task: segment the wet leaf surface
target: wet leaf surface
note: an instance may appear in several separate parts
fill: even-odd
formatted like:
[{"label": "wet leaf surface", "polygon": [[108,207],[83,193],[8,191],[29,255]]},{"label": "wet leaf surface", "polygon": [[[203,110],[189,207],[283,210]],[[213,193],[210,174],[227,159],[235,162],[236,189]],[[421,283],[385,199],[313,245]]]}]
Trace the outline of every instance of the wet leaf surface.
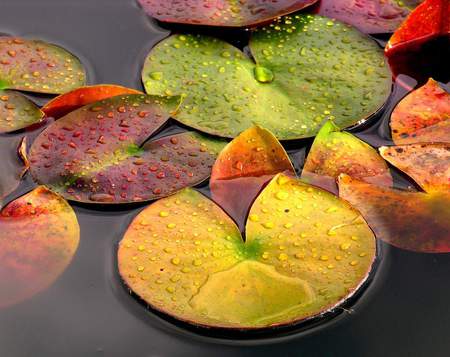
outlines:
[{"label": "wet leaf surface", "polygon": [[20,148],[22,139],[19,137],[4,138],[2,137],[0,141],[0,151],[3,155],[2,160],[0,160],[0,209],[2,206],[2,200],[19,186],[20,181],[26,169],[26,165],[20,157],[18,150]]},{"label": "wet leaf surface", "polygon": [[407,192],[389,188],[377,186],[353,179],[343,174],[339,180],[339,193],[342,198],[348,201],[361,212],[378,239],[382,240],[399,248],[422,253],[450,253],[450,195],[443,192],[424,193],[418,192]]},{"label": "wet leaf surface", "polygon": [[170,194],[184,187],[194,185],[207,179],[217,154],[224,145],[222,141],[207,138],[195,133],[186,133],[160,139],[144,144],[148,138],[166,122],[179,103],[179,97],[168,99],[143,95],[126,95],[111,98],[85,106],[56,121],[43,132],[35,141],[30,152],[31,172],[36,181],[47,186],[70,200],[91,203],[121,203],[150,200]]},{"label": "wet leaf surface", "polygon": [[302,174],[302,179],[312,184],[323,188],[334,193],[338,193],[336,182],[337,177],[344,172],[352,177],[383,186],[392,186],[393,182],[387,165],[376,150],[350,133],[341,131],[332,121],[328,121],[323,126],[316,137],[307,157]]},{"label": "wet leaf surface", "polygon": [[286,152],[275,136],[265,129],[258,127],[251,127],[242,133],[225,147],[219,155],[213,167],[210,182],[210,187],[213,200],[217,203],[236,221],[242,232],[249,208],[264,185],[268,182],[278,173],[285,172],[295,176],[295,171]]},{"label": "wet leaf surface", "polygon": [[255,31],[250,42],[250,48],[256,64],[241,51],[223,41],[202,35],[174,35],[163,41],[153,48],[145,62],[142,77],[146,90],[149,94],[166,95],[187,95],[175,118],[187,125],[211,134],[233,138],[246,129],[254,125],[259,125],[269,130],[279,139],[293,139],[314,136],[325,118],[333,118],[340,127],[348,127],[369,116],[382,106],[390,93],[391,85],[390,74],[381,52],[375,42],[350,27],[323,17],[310,15],[287,16],[268,26]]},{"label": "wet leaf surface", "polygon": [[392,139],[397,144],[402,144],[428,142],[450,142],[450,94],[440,87],[438,83],[431,78],[425,85],[413,91],[400,101],[392,113],[390,125],[392,132]]},{"label": "wet leaf surface", "polygon": [[450,143],[438,143],[434,144],[414,144],[398,146],[384,147],[380,147],[380,152],[383,157],[393,165],[411,177],[416,182],[427,192],[446,192],[450,193]]},{"label": "wet leaf surface", "polygon": [[32,102],[20,93],[8,90],[0,90],[0,133],[6,133],[16,131],[27,127],[33,124],[39,123],[43,117],[43,112]]},{"label": "wet leaf surface", "polygon": [[0,308],[4,308],[30,298],[37,293],[46,289],[62,274],[70,263],[77,250],[79,239],[79,226],[74,212],[64,199],[41,186],[31,192],[7,205],[0,213]]},{"label": "wet leaf surface", "polygon": [[274,18],[298,11],[315,3],[318,0],[250,0],[242,1],[230,0],[208,1],[186,0],[138,0],[146,13],[151,16],[162,22],[227,27],[240,27],[255,26],[259,24],[266,23]]},{"label": "wet leaf surface", "polygon": [[63,93],[74,89],[85,84],[86,79],[86,75],[83,67],[80,61],[73,55],[61,47],[38,40],[29,40],[16,37],[0,36],[0,89],[14,89],[40,93],[57,94]]},{"label": "wet leaf surface", "polygon": [[243,241],[236,225],[215,203],[192,189],[187,189],[153,204],[140,213],[132,223],[120,244],[118,253],[119,271],[126,285],[153,308],[193,324],[227,328],[262,328],[277,325],[290,324],[327,311],[349,297],[366,279],[375,256],[375,240],[373,234],[358,212],[337,197],[284,175],[279,175],[264,189],[251,208],[247,229],[247,242]]},{"label": "wet leaf surface", "polygon": [[142,93],[137,90],[116,85],[95,85],[93,86],[89,86],[78,88],[70,92],[61,95],[48,102],[42,109],[47,117],[52,117],[56,119],[60,118],[81,107],[101,100],[120,95],[131,94],[137,94]]}]

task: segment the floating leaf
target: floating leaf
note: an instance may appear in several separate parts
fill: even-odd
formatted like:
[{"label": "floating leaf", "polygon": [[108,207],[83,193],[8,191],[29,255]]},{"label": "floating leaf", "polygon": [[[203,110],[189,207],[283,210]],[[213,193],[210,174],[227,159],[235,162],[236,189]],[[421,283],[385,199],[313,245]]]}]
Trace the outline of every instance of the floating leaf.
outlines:
[{"label": "floating leaf", "polygon": [[328,121],[323,126],[316,137],[307,158],[302,174],[302,178],[310,183],[323,188],[333,193],[337,193],[336,179],[342,172],[356,178],[379,185],[386,186],[392,186],[393,182],[387,165],[383,159],[378,155],[377,151],[367,144],[348,132],[342,132],[332,121]]},{"label": "floating leaf", "polygon": [[431,78],[425,85],[415,90],[402,99],[392,113],[390,125],[392,132],[392,139],[397,144],[402,144],[426,142],[450,142],[450,94],[440,87],[438,83]]},{"label": "floating leaf", "polygon": [[279,139],[296,139],[315,135],[324,119],[328,117],[333,118],[340,127],[348,127],[367,117],[380,108],[390,93],[391,79],[383,57],[375,42],[350,27],[323,17],[308,15],[297,15],[283,18],[271,25],[254,32],[249,46],[257,64],[236,48],[220,40],[200,35],[181,35],[171,36],[153,48],[146,60],[143,71],[143,82],[148,93],[162,95],[188,95],[175,118],[187,125],[209,133],[232,138],[253,125],[259,125],[269,130]]},{"label": "floating leaf", "polygon": [[0,142],[0,150],[3,154],[2,160],[0,160],[0,208],[2,205],[2,199],[14,191],[18,186],[22,177],[27,169],[27,163],[22,160],[20,152],[23,151],[23,139],[14,137],[10,138],[3,138]]},{"label": "floating leaf", "polygon": [[212,197],[238,224],[242,230],[250,206],[264,185],[274,177],[277,173],[284,172],[290,173],[295,176],[295,171],[286,152],[274,135],[262,128],[255,126],[245,131],[227,145],[220,153],[213,167],[210,182]]},{"label": "floating leaf", "polygon": [[187,189],[153,204],[140,213],[132,223],[120,244],[118,254],[119,271],[126,284],[153,308],[193,324],[229,328],[262,328],[277,325],[291,324],[322,313],[334,307],[353,294],[366,278],[371,268],[376,249],[374,236],[360,215],[345,202],[330,194],[284,175],[279,175],[264,189],[252,207],[247,226],[247,242],[243,241],[235,224],[216,204],[196,191]]},{"label": "floating leaf", "polygon": [[81,107],[101,100],[120,95],[133,94],[138,94],[142,93],[136,90],[116,85],[95,85],[93,86],[89,86],[78,88],[70,92],[61,95],[48,102],[42,109],[47,117],[52,117],[56,119],[60,118]]},{"label": "floating leaf", "polygon": [[31,297],[37,293],[46,289],[62,274],[70,263],[77,250],[79,239],[79,226],[74,212],[64,199],[42,186],[7,205],[0,213],[0,309],[15,304]]},{"label": "floating leaf", "polygon": [[450,252],[450,195],[443,192],[423,193],[417,192],[407,192],[389,188],[381,187],[353,179],[346,175],[341,175],[339,179],[339,193],[342,198],[348,201],[360,211],[378,238],[399,248],[424,253],[441,253]]},{"label": "floating leaf", "polygon": [[138,0],[146,13],[151,16],[163,22],[200,25],[230,27],[242,27],[255,26],[259,24],[266,23],[275,18],[281,16],[297,11],[314,4],[318,0],[249,0],[243,1],[229,0],[209,1],[185,0]]},{"label": "floating leaf", "polygon": [[86,78],[85,72],[83,67],[79,60],[73,55],[61,47],[38,40],[29,40],[16,37],[10,37],[4,36],[0,38],[0,89],[14,89],[40,93],[57,94],[63,93],[84,85]]},{"label": "floating leaf", "polygon": [[210,139],[194,133],[185,133],[163,138],[143,144],[149,137],[166,122],[170,115],[170,111],[177,106],[179,98],[165,99],[143,95],[128,95],[111,98],[85,106],[56,121],[43,132],[35,141],[30,151],[31,173],[36,180],[71,200],[86,202],[120,203],[149,200],[170,194],[184,187],[194,185],[207,179],[217,154],[224,145],[221,141]]},{"label": "floating leaf", "polygon": [[0,90],[0,133],[7,133],[22,129],[36,123],[39,123],[42,119],[44,114],[36,105],[21,94],[17,92],[6,90]]},{"label": "floating leaf", "polygon": [[384,147],[380,147],[380,152],[383,157],[392,164],[404,172],[412,178],[427,192],[450,192],[450,143],[438,143],[436,144],[414,144],[398,146]]}]

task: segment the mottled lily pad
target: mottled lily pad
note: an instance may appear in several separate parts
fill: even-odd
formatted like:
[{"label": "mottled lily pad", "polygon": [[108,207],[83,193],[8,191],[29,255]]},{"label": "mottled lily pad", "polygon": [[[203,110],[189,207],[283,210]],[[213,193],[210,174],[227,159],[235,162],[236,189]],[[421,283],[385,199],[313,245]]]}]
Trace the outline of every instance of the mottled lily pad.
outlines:
[{"label": "mottled lily pad", "polygon": [[275,18],[281,16],[297,11],[314,4],[317,0],[238,0],[218,0],[214,1],[182,0],[138,0],[146,13],[151,16],[162,22],[227,27],[244,27],[255,26],[259,24],[266,23]]},{"label": "mottled lily pad", "polygon": [[119,246],[118,261],[120,274],[131,290],[155,309],[187,322],[210,327],[249,329],[291,324],[328,311],[349,297],[367,278],[375,256],[375,238],[360,214],[342,200],[328,193],[281,174],[274,178],[257,199],[251,209],[244,243],[236,225],[216,204],[196,191],[187,189],[153,204],[140,213],[132,223]]},{"label": "mottled lily pad", "polygon": [[403,144],[427,142],[450,142],[450,94],[440,87],[438,83],[431,78],[425,85],[415,90],[402,99],[392,113],[390,125],[392,132],[392,139],[397,144]]},{"label": "mottled lily pad", "polygon": [[387,165],[374,148],[359,139],[350,133],[341,131],[332,121],[327,121],[317,135],[308,155],[302,173],[302,178],[308,182],[334,193],[338,193],[336,182],[337,178],[342,172],[356,178],[379,185],[386,186],[392,186],[393,181]]},{"label": "mottled lily pad", "polygon": [[150,200],[170,194],[182,188],[200,183],[209,177],[211,168],[218,153],[225,144],[221,141],[207,138],[195,133],[185,133],[163,138],[145,143],[150,136],[166,122],[172,112],[179,105],[179,97],[167,99],[142,95],[125,95],[111,98],[85,106],[56,121],[43,132],[34,142],[30,152],[31,172],[36,181],[47,186],[70,200],[92,203],[121,203]]},{"label": "mottled lily pad", "polygon": [[295,171],[286,152],[274,135],[267,130],[254,126],[245,131],[227,145],[220,153],[213,167],[210,182],[210,187],[213,200],[217,203],[238,223],[239,227],[243,229],[250,206],[264,185],[268,182],[277,174],[282,172],[289,173],[295,176]]},{"label": "mottled lily pad", "polygon": [[20,93],[8,90],[0,90],[0,133],[6,133],[16,131],[40,122],[45,114],[32,102]]},{"label": "mottled lily pad", "polygon": [[450,143],[438,143],[436,144],[414,144],[398,146],[384,147],[380,147],[380,152],[383,157],[392,164],[404,172],[412,178],[427,192],[433,192],[437,191],[450,193]]},{"label": "mottled lily pad", "polygon": [[49,287],[65,270],[70,263],[77,250],[79,239],[79,226],[74,212],[64,199],[42,186],[7,205],[0,213],[0,308],[4,308],[27,299]]},{"label": "mottled lily pad", "polygon": [[349,202],[360,211],[374,232],[377,238],[399,248],[422,253],[450,253],[450,194],[442,192],[425,193],[417,192],[407,192],[374,185],[353,179],[346,175],[341,175],[339,179],[339,193],[341,197]]},{"label": "mottled lily pad", "polygon": [[137,90],[116,85],[95,85],[93,86],[89,86],[78,88],[70,92],[61,95],[48,102],[42,109],[46,116],[57,119],[66,115],[71,112],[83,106],[108,98],[120,95],[131,94],[137,94],[142,93]]},{"label": "mottled lily pad", "polygon": [[261,28],[254,32],[250,44],[250,49],[256,63],[238,49],[218,39],[200,35],[174,35],[163,41],[153,48],[145,62],[142,77],[147,93],[159,95],[187,95],[175,118],[187,125],[212,134],[233,138],[246,129],[254,125],[259,125],[269,130],[279,139],[293,139],[314,136],[325,118],[335,118],[336,124],[342,128],[350,126],[369,116],[383,105],[391,90],[391,77],[381,51],[373,41],[347,25],[316,15],[297,15],[283,17],[269,26]]},{"label": "mottled lily pad", "polygon": [[86,78],[85,72],[83,67],[79,60],[73,55],[61,47],[38,40],[31,40],[14,37],[2,36],[0,39],[0,89],[14,89],[40,93],[57,94],[63,93],[84,85]]}]

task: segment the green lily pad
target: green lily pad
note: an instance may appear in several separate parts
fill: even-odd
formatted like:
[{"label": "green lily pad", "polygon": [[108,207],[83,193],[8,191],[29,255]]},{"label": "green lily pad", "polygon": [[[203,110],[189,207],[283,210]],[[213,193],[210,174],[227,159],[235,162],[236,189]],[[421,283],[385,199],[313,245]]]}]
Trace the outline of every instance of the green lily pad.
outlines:
[{"label": "green lily pad", "polygon": [[351,126],[368,117],[383,105],[391,91],[391,77],[382,53],[375,42],[348,26],[324,17],[304,14],[284,17],[270,25],[254,31],[250,44],[250,49],[256,63],[238,49],[218,39],[200,35],[174,35],[163,41],[151,50],[143,68],[142,79],[148,93],[160,95],[185,95],[186,97],[175,118],[185,124],[208,133],[233,138],[246,129],[254,125],[259,125],[269,130],[279,139],[294,139],[315,136],[325,118],[334,118],[337,125],[342,128]]},{"label": "green lily pad", "polygon": [[21,94],[17,92],[6,90],[0,90],[0,133],[6,133],[11,132],[25,128],[33,124],[39,123],[43,119],[44,114],[36,105]]},{"label": "green lily pad", "polygon": [[336,182],[337,177],[343,173],[347,174],[355,178],[383,186],[392,186],[393,181],[387,165],[374,148],[359,139],[350,133],[341,131],[332,121],[328,121],[321,129],[316,137],[308,155],[302,173],[302,178],[308,182],[334,193],[338,193]]},{"label": "green lily pad", "polygon": [[150,200],[170,194],[184,187],[194,185],[207,179],[217,154],[226,143],[219,140],[210,139],[195,133],[185,133],[166,137],[146,143],[147,139],[166,122],[179,103],[179,98],[167,99],[136,94],[112,97],[83,107],[54,122],[33,143],[30,153],[31,172],[36,181],[47,186],[70,200],[91,203],[121,203]]},{"label": "green lily pad", "polygon": [[75,213],[64,199],[41,186],[6,206],[0,213],[0,308],[4,308],[23,301],[48,288],[65,270],[72,260],[77,250],[80,236],[80,231]]},{"label": "green lily pad", "polygon": [[213,327],[251,329],[290,324],[318,315],[335,307],[351,295],[366,280],[374,259],[376,248],[373,234],[358,212],[342,200],[326,192],[281,174],[273,179],[256,200],[251,209],[244,242],[236,225],[216,204],[196,191],[187,189],[153,204],[140,213],[131,224],[119,246],[118,257],[120,275],[131,290],[155,309],[192,324]]},{"label": "green lily pad", "polygon": [[31,40],[14,37],[2,36],[0,39],[0,89],[13,89],[33,92],[53,94],[58,94],[70,91],[85,84],[86,79],[85,71],[80,61],[73,55],[61,47],[39,40]]}]

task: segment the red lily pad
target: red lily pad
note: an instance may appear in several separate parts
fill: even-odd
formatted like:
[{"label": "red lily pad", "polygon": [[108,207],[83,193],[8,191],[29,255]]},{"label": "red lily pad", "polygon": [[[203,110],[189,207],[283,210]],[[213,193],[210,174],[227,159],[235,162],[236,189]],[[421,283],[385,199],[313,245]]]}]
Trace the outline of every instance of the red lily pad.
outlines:
[{"label": "red lily pad", "polygon": [[332,121],[327,121],[318,133],[307,157],[302,174],[302,179],[312,184],[323,188],[334,193],[338,193],[336,182],[337,177],[344,172],[352,177],[383,186],[392,186],[393,182],[387,165],[384,160],[380,157],[376,150],[350,133],[341,131]]},{"label": "red lily pad", "polygon": [[61,95],[48,102],[42,109],[46,116],[58,119],[81,107],[101,100],[120,95],[131,94],[140,94],[141,92],[134,89],[124,87],[116,85],[96,85],[92,86],[89,86],[78,88],[70,92]]},{"label": "red lily pad", "polygon": [[243,228],[250,206],[264,185],[268,182],[277,174],[282,172],[289,173],[295,176],[295,171],[286,152],[280,143],[272,133],[262,128],[255,126],[244,131],[221,151],[213,167],[210,182],[210,187],[213,199],[237,222],[241,229]]},{"label": "red lily pad", "polygon": [[61,197],[42,186],[7,205],[0,213],[0,308],[4,308],[23,301],[48,288],[65,270],[70,263],[77,250],[80,234],[76,216],[69,204]]},{"label": "red lily pad", "polygon": [[415,90],[402,99],[392,113],[390,125],[392,132],[392,139],[397,144],[402,144],[428,142],[450,142],[450,94],[440,87],[438,83],[431,78],[425,85]]},{"label": "red lily pad", "polygon": [[346,175],[340,175],[339,180],[339,191],[340,197],[346,200],[359,210],[375,234],[377,238],[399,248],[422,253],[445,253],[450,252],[450,194],[442,192],[425,193],[417,192],[407,192],[390,188],[382,187],[356,180]]},{"label": "red lily pad", "polygon": [[247,0],[243,1],[227,0],[208,0],[204,1],[190,0],[139,0],[139,2],[147,14],[163,22],[199,25],[230,27],[245,27],[254,26],[268,22],[273,19],[290,13],[298,11],[315,3],[318,0]]},{"label": "red lily pad", "polygon": [[85,70],[79,60],[73,55],[61,47],[38,40],[31,40],[14,37],[4,36],[0,38],[0,89],[14,89],[41,93],[58,94],[70,91],[80,86],[84,85],[86,78]]},{"label": "red lily pad", "polygon": [[435,144],[414,144],[398,146],[384,147],[380,147],[380,152],[383,157],[392,164],[404,172],[417,182],[426,192],[446,192],[450,193],[450,143],[439,143]]},{"label": "red lily pad", "polygon": [[21,94],[17,92],[6,90],[0,90],[0,133],[6,133],[16,131],[27,127],[33,124],[39,123],[42,119],[44,115],[43,113],[36,105]]},{"label": "red lily pad", "polygon": [[224,145],[222,141],[207,138],[196,133],[185,133],[163,138],[144,144],[150,136],[164,124],[179,104],[179,97],[168,99],[143,95],[127,95],[113,97],[81,108],[56,121],[40,134],[33,144],[30,152],[31,172],[36,181],[47,186],[70,200],[91,203],[121,203],[150,200],[170,194],[182,188],[200,183],[209,177],[210,171],[217,154]]}]

